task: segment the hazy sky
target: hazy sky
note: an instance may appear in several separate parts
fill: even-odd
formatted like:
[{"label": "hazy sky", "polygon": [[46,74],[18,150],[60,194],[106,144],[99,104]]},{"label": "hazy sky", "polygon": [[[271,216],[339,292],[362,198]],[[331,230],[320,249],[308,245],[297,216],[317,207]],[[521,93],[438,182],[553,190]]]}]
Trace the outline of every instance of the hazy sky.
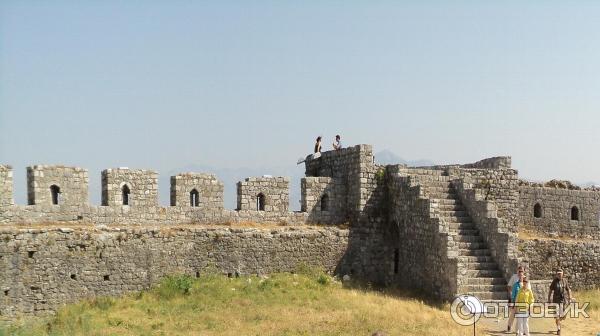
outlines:
[{"label": "hazy sky", "polygon": [[499,1],[495,4],[479,1],[408,2],[394,1],[214,1],[210,2],[190,1],[5,1],[0,1],[0,162],[13,165],[19,181],[24,181],[25,166],[33,164],[67,164],[89,168],[91,179],[98,179],[102,168],[122,166],[154,169],[162,173],[191,164],[218,167],[295,167],[296,160],[312,150],[315,136],[324,135],[327,148],[336,132],[341,134],[345,145],[369,143],[378,151],[386,148],[407,159],[428,159],[438,163],[472,162],[488,156],[511,155],[522,177],[539,180],[561,177],[577,182],[600,181],[600,156],[594,151],[600,140],[600,3],[596,1]]}]

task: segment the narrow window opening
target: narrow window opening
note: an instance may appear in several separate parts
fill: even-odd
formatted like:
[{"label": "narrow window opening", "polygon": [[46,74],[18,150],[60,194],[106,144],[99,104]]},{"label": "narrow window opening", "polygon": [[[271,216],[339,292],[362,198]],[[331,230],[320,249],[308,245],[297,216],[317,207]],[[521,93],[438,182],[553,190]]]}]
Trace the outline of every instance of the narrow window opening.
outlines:
[{"label": "narrow window opening", "polygon": [[76,280],[77,278],[76,274],[71,274],[70,277],[71,279]]},{"label": "narrow window opening", "polygon": [[399,256],[400,258],[399,252],[399,248],[395,248],[394,251],[394,274],[398,274],[399,270]]},{"label": "narrow window opening", "polygon": [[577,206],[573,206],[571,209],[571,220],[575,220],[578,221],[580,220],[580,216],[578,207]]},{"label": "narrow window opening", "polygon": [[28,251],[28,256],[29,258],[33,258],[35,253],[35,251]]},{"label": "narrow window opening", "polygon": [[104,275],[103,278],[104,281],[109,281],[110,280],[110,276],[108,275]]},{"label": "narrow window opening", "polygon": [[328,211],[329,209],[329,196],[326,194],[325,194],[321,197],[320,202],[320,210],[323,211]]},{"label": "narrow window opening", "polygon": [[57,185],[53,185],[50,187],[52,203],[54,205],[58,205],[60,201],[60,187],[57,186]]},{"label": "narrow window opening", "polygon": [[195,277],[198,278],[200,278],[200,272],[198,271],[195,272]]},{"label": "narrow window opening", "polygon": [[265,211],[265,197],[263,193],[259,193],[257,196],[257,210],[260,211]]},{"label": "narrow window opening", "polygon": [[9,290],[4,290],[4,295],[7,296],[9,295]]},{"label": "narrow window opening", "polygon": [[123,185],[122,190],[122,205],[129,205],[130,188],[126,185]]},{"label": "narrow window opening", "polygon": [[542,208],[540,204],[538,203],[537,202],[534,206],[534,217],[537,218],[541,218],[542,216]]},{"label": "narrow window opening", "polygon": [[193,189],[190,193],[190,206],[194,207],[198,207],[199,205],[199,192],[195,189]]}]

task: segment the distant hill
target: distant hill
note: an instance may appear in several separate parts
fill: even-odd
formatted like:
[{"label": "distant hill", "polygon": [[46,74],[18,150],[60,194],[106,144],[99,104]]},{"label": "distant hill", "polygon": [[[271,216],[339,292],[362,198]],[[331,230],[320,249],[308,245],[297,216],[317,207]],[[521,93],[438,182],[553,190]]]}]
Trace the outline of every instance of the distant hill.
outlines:
[{"label": "distant hill", "polygon": [[381,151],[374,154],[376,163],[385,165],[390,164],[405,164],[409,166],[428,166],[435,165],[435,163],[431,161],[426,159],[414,160],[407,160],[401,157],[389,150],[386,149]]},{"label": "distant hill", "polygon": [[[224,185],[224,201],[226,209],[235,209],[237,201],[237,190],[236,183],[248,177],[267,175],[278,176],[285,176],[290,178],[290,210],[295,211],[300,210],[300,180],[304,175],[304,164],[284,167],[268,167],[250,168],[246,167],[236,168],[224,168],[192,164],[172,169],[165,173],[159,175],[159,196],[161,205],[169,205],[170,193],[170,176],[185,172],[192,172],[213,173]],[[405,160],[389,150],[384,150],[375,154],[375,159],[378,164],[396,164],[400,163],[412,166],[426,166],[435,164],[429,160],[417,160],[413,161]]]}]

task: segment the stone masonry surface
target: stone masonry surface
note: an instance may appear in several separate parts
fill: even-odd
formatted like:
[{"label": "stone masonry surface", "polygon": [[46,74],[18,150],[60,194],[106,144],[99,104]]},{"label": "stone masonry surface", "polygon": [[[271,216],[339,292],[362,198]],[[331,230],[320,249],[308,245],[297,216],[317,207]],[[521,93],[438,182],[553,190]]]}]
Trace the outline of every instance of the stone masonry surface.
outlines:
[{"label": "stone masonry surface", "polygon": [[[509,157],[501,156],[470,163],[423,167],[375,164],[371,145],[359,145],[324,153],[318,159],[308,155],[305,161],[306,177],[301,180],[301,212],[289,211],[289,179],[285,177],[250,177],[238,183],[238,210],[223,209],[223,184],[213,175],[201,173],[183,173],[171,177],[171,206],[158,206],[157,172],[123,168],[102,171],[102,206],[88,204],[88,178],[86,169],[60,166],[33,166],[27,171],[31,205],[14,205],[12,167],[0,164],[0,296],[2,317],[10,318],[20,314],[46,314],[62,303],[97,295],[118,295],[124,292],[146,288],[168,273],[181,272],[194,275],[210,266],[223,273],[265,273],[291,270],[301,263],[323,267],[330,271],[380,285],[413,288],[437,299],[451,300],[455,295],[469,293],[483,299],[506,300],[506,281],[518,264],[526,264],[541,291],[556,268],[562,267],[576,289],[598,287],[600,220],[600,191],[542,187],[520,181]],[[236,229],[219,224],[241,223],[256,225],[255,229]],[[524,233],[541,239],[518,239]],[[266,223],[277,223],[273,230],[261,225]],[[309,223],[324,225],[314,228],[305,227]],[[57,225],[76,229],[56,229]]]},{"label": "stone masonry surface", "polygon": [[[183,173],[171,177],[171,206],[181,206],[185,207],[196,206],[207,209],[223,209],[223,183],[217,180],[216,176],[212,174],[194,173]],[[192,192],[197,192],[198,199],[196,205],[192,205]]]},{"label": "stone masonry surface", "polygon": [[327,271],[333,274],[347,246],[348,231],[334,228],[274,228],[270,229],[238,228],[172,227],[174,228],[100,229],[86,228],[0,229],[0,319],[14,317],[22,313],[40,315],[55,311],[61,304],[87,297],[113,295],[149,288],[167,274],[181,273],[192,275],[215,271],[227,274],[266,274],[276,272],[292,272],[302,265],[323,267]]},{"label": "stone masonry surface", "polygon": [[252,210],[281,213],[287,213],[289,206],[289,178],[283,177],[254,177],[247,178],[243,181],[238,182],[237,187],[238,191],[237,206],[237,210]]},{"label": "stone masonry surface", "polygon": [[347,197],[346,186],[341,179],[326,177],[306,177],[301,179],[301,211],[308,213],[308,221],[314,223],[340,224],[349,221],[346,212]]},{"label": "stone masonry surface", "polygon": [[[158,205],[158,176],[156,172],[144,170],[132,170],[125,168],[118,168],[116,169],[107,169],[102,172],[102,205],[126,205],[142,207],[150,207]],[[128,196],[125,195],[124,189],[128,189]]]},{"label": "stone masonry surface", "polygon": [[13,197],[13,176],[12,167],[7,165],[0,165],[0,207],[10,206],[14,204]]},{"label": "stone masonry surface", "polygon": [[82,206],[88,203],[88,184],[89,182],[87,170],[81,168],[75,167],[40,165],[36,165],[31,167],[27,167],[28,189],[28,196],[29,204],[53,205],[52,194],[52,187],[57,187],[58,196],[58,200],[57,204],[72,206]]},{"label": "stone masonry surface", "polygon": [[[600,191],[573,190],[541,187],[520,186],[519,191],[519,212],[522,228],[550,236],[564,236],[600,239]],[[578,213],[577,219],[572,219],[572,213],[574,206]],[[534,209],[537,203],[539,211],[537,218]]]}]

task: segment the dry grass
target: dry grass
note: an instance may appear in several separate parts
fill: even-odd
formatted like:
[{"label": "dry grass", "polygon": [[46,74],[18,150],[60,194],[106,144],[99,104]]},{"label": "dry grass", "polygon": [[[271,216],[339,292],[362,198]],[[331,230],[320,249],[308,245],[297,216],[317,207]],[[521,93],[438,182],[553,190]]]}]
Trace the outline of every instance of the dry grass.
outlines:
[{"label": "dry grass", "polygon": [[442,330],[444,335],[468,335],[470,330],[454,323],[445,309],[428,305],[417,299],[395,298],[381,292],[342,288],[342,284],[321,273],[304,274],[277,274],[265,279],[254,277],[245,277],[230,279],[222,276],[208,275],[191,281],[190,293],[186,295],[177,291],[177,287],[164,280],[160,287],[147,292],[129,295],[119,299],[101,298],[67,306],[49,321],[33,322],[21,321],[3,333],[13,335],[370,335],[379,330],[389,335],[439,335]]},{"label": "dry grass", "polygon": [[[166,279],[158,286],[149,291],[128,295],[121,298],[98,298],[66,306],[56,316],[45,321],[35,320],[23,320],[10,327],[0,327],[0,335],[371,335],[376,331],[382,331],[387,335],[442,335],[447,336],[472,335],[472,328],[459,326],[451,320],[448,305],[431,305],[402,293],[382,292],[357,288],[346,288],[339,282],[323,273],[305,270],[302,274],[276,274],[267,278],[251,277],[229,278],[219,275],[206,275],[198,279],[181,276]],[[600,330],[600,290],[577,293],[578,300],[592,302],[589,319],[568,319],[564,322],[563,335],[596,335]],[[504,335],[506,320],[487,319],[478,324],[478,335]],[[530,319],[532,334],[548,334],[554,328],[552,319]]]},{"label": "dry grass", "polygon": [[[109,229],[128,229],[151,228],[155,228],[159,230],[176,230],[190,228],[217,228],[221,227],[236,228],[249,228],[264,229],[287,228],[311,228],[334,227],[342,229],[348,229],[349,223],[335,225],[315,224],[291,225],[286,222],[269,222],[259,223],[251,221],[241,221],[239,222],[225,222],[210,224],[187,224],[165,225],[155,225],[143,226],[127,225],[123,226],[117,225],[112,225],[105,227]],[[0,229],[8,230],[13,229],[21,230],[36,229],[54,230],[62,228],[89,230],[98,230],[101,228],[91,223],[81,222],[45,222],[41,223],[29,224],[20,223],[3,225]]]}]

